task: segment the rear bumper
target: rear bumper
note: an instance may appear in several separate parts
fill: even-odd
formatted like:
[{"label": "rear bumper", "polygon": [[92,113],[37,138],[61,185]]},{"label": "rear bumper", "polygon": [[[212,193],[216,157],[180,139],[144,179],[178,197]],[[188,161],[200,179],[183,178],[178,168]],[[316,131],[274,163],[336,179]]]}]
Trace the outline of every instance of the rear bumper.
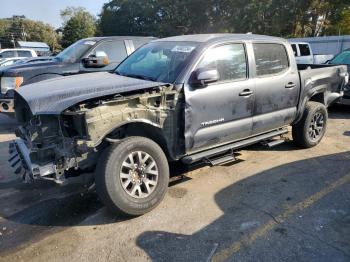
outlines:
[{"label": "rear bumper", "polygon": [[50,163],[44,166],[40,166],[32,163],[30,156],[30,150],[22,139],[17,139],[11,143],[10,142],[9,148],[9,152],[10,156],[9,161],[11,166],[14,170],[15,174],[21,175],[24,182],[28,183],[32,182],[37,179],[54,180],[48,176],[56,173],[56,168],[54,164]]}]

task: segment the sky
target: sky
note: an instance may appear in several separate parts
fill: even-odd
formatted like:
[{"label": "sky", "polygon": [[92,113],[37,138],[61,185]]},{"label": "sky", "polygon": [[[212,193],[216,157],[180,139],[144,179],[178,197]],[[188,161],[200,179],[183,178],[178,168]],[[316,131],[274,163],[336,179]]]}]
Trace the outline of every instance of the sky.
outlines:
[{"label": "sky", "polygon": [[39,20],[49,24],[56,28],[60,27],[62,23],[60,16],[60,11],[68,6],[80,7],[84,7],[91,13],[96,16],[99,14],[102,8],[103,4],[110,0],[2,0],[1,3],[0,14],[0,18],[8,18],[13,16],[11,15],[24,15],[28,18],[34,20]]}]

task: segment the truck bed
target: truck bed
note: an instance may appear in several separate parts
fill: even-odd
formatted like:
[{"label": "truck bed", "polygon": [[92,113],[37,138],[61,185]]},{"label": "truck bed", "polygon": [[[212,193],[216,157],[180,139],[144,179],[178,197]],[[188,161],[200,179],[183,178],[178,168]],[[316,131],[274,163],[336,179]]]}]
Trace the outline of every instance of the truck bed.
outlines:
[{"label": "truck bed", "polygon": [[300,97],[304,101],[300,101],[298,110],[302,111],[307,101],[316,94],[320,93],[320,96],[316,96],[317,101],[322,102],[327,106],[328,106],[335,102],[342,97],[343,93],[342,90],[344,82],[346,78],[347,72],[347,67],[342,65],[331,65],[299,64],[297,65],[300,78],[300,84],[301,88]]}]

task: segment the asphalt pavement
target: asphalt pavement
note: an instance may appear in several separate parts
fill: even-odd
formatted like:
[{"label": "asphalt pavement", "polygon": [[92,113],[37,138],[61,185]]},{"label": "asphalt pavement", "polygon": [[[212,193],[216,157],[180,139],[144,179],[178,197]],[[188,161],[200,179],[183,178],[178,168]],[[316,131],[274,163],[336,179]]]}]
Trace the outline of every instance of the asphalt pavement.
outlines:
[{"label": "asphalt pavement", "polygon": [[290,141],[271,149],[258,144],[239,152],[238,163],[213,167],[204,166],[186,170],[180,165],[171,166],[172,174],[184,174],[184,179],[172,183],[164,200],[158,208],[148,214],[132,219],[110,214],[102,204],[94,192],[89,193],[82,185],[59,186],[49,183],[23,184],[20,178],[13,174],[7,162],[7,145],[14,137],[12,129],[4,128],[4,121],[0,125],[0,261],[179,261],[350,261],[350,107],[337,107],[330,110],[330,118],[327,133],[321,144],[311,149],[299,149]]}]

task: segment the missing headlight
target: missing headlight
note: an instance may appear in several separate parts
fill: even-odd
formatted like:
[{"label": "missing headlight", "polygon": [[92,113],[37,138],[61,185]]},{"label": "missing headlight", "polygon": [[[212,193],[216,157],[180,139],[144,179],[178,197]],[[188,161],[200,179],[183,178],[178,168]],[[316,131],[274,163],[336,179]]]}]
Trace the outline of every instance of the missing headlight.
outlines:
[{"label": "missing headlight", "polygon": [[62,131],[65,136],[69,137],[73,137],[86,138],[87,136],[87,129],[86,125],[85,114],[83,113],[67,113],[63,114],[61,119],[62,127]]}]

